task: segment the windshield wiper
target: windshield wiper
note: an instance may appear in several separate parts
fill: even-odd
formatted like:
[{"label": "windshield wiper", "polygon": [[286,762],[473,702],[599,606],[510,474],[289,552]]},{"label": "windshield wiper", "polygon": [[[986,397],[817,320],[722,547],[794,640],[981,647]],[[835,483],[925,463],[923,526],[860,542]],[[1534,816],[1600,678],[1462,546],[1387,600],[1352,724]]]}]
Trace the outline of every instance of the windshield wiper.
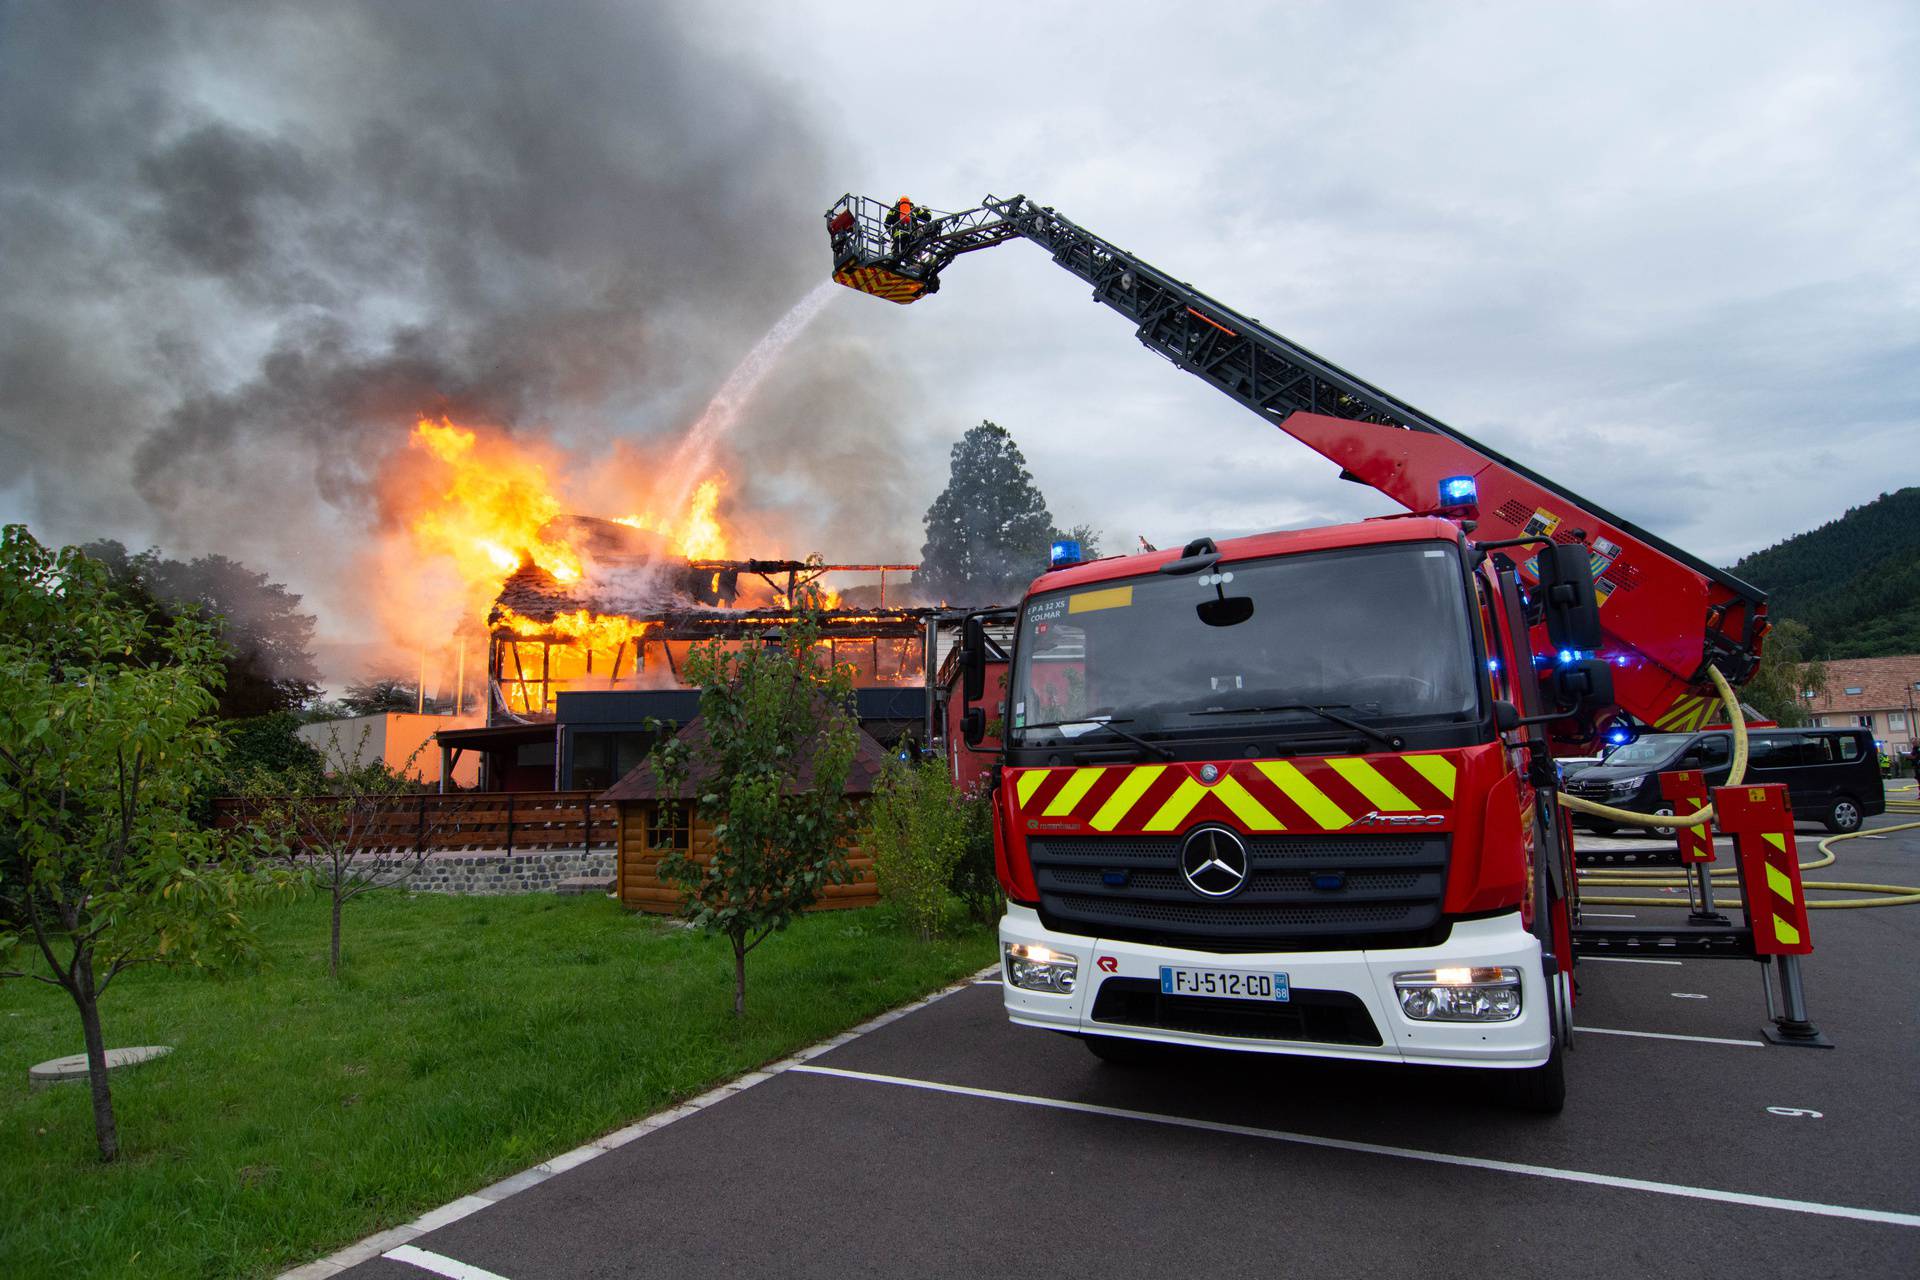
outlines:
[{"label": "windshield wiper", "polygon": [[1394,750],[1404,747],[1404,740],[1397,736],[1320,706],[1305,704],[1273,704],[1248,707],[1218,708],[1189,712],[1193,716],[1256,714],[1292,711],[1300,711],[1315,714],[1328,721],[1354,730]]},{"label": "windshield wiper", "polygon": [[1174,760],[1174,753],[1166,747],[1112,726],[1119,723],[1132,723],[1132,719],[1116,720],[1100,718],[1096,719],[1069,720],[1017,726],[1021,734],[1038,729],[1075,727],[1085,725],[1107,729],[1117,737],[1137,745],[1148,752],[1167,760]]}]

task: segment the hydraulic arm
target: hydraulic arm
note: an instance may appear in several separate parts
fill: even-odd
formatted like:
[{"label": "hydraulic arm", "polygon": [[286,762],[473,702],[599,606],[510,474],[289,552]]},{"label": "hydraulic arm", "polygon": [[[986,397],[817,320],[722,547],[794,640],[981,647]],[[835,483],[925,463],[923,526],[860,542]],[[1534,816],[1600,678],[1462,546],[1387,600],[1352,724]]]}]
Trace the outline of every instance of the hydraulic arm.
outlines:
[{"label": "hydraulic arm", "polygon": [[1341,477],[1370,485],[1410,510],[1432,509],[1443,479],[1470,474],[1477,481],[1479,542],[1531,536],[1586,543],[1607,643],[1598,655],[1613,665],[1617,703],[1637,719],[1664,730],[1691,730],[1715,718],[1720,704],[1706,670],[1714,666],[1737,686],[1753,674],[1767,627],[1765,593],[1455,430],[1023,196],[987,199],[975,209],[943,215],[901,233],[887,228],[879,201],[848,195],[827,213],[836,282],[898,303],[909,303],[939,289],[941,270],[963,254],[1022,237],[1047,249],[1055,263],[1089,283],[1095,299],[1128,318],[1141,344],[1215,387],[1339,466]]}]

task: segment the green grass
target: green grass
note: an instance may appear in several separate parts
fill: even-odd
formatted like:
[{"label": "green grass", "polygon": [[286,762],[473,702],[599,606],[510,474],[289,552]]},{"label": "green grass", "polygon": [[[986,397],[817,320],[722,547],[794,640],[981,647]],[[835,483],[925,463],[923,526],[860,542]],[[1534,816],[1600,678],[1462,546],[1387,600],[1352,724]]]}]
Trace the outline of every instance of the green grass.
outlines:
[{"label": "green grass", "polygon": [[0,1276],[268,1276],[449,1201],[992,963],[993,941],[985,930],[925,945],[898,928],[884,908],[808,916],[749,957],[747,1018],[738,1026],[730,1014],[731,956],[723,941],[629,914],[603,898],[458,898],[375,893],[348,906],[343,979],[325,977],[326,903],[312,899],[268,912],[260,920],[269,958],[260,971],[224,978],[156,970],[123,975],[102,1005],[109,1045],[173,1044],[172,1056],[113,1076],[123,1155],[112,1167],[98,1163],[84,1084],[31,1093],[25,1075],[31,1063],[81,1050],[79,1019],[65,993],[35,982],[0,983]]}]

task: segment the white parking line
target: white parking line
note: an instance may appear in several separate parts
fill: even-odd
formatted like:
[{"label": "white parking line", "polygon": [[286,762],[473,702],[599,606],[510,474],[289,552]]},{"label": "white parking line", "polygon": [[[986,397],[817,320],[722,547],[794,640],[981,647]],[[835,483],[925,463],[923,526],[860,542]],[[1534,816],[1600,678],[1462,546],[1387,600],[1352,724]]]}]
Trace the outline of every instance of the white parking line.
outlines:
[{"label": "white parking line", "polygon": [[1920,1229],[1920,1214],[1902,1213],[1744,1193],[1631,1178],[1296,1133],[902,1077],[805,1064],[789,1069],[794,1073],[827,1076],[1024,1105],[1281,1142],[1296,1145],[1527,1176],[1789,1212],[1841,1218]]},{"label": "white parking line", "polygon": [[1581,1033],[1635,1037],[1743,1047],[1764,1048],[1765,1042],[1758,1040],[1752,1040],[1711,1037],[1582,1026],[1575,1028]]},{"label": "white parking line", "polygon": [[412,1245],[403,1245],[381,1255],[385,1258],[404,1263],[452,1280],[508,1280],[503,1276]]}]

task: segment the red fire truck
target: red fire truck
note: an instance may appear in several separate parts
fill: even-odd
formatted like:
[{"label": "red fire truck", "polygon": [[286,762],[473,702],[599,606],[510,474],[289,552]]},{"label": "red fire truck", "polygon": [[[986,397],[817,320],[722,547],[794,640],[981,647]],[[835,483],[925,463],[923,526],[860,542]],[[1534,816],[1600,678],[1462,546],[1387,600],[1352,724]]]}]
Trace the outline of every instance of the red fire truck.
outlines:
[{"label": "red fire truck", "polygon": [[[1000,927],[1006,1008],[1015,1022],[1074,1035],[1107,1060],[1139,1059],[1155,1041],[1285,1054],[1498,1068],[1521,1104],[1556,1110],[1564,1099],[1563,1052],[1570,1046],[1577,911],[1572,833],[1553,755],[1585,752],[1622,712],[1670,730],[1698,727],[1718,706],[1715,674],[1735,685],[1752,675],[1766,627],[1763,594],[1461,434],[1020,196],[933,218],[905,243],[884,233],[879,204],[849,196],[828,213],[837,280],[900,303],[930,294],[953,257],[1015,238],[1034,240],[1135,324],[1138,339],[1406,506],[1408,514],[1339,526],[1188,543],[1183,549],[1084,562],[1064,543],[1015,611],[968,617],[961,653],[965,739],[978,745],[991,714],[1004,729],[993,771],[998,870],[1010,904]],[[985,701],[988,661],[1007,662],[1005,698]],[[1013,627],[1005,650],[990,638],[988,620]]]}]

